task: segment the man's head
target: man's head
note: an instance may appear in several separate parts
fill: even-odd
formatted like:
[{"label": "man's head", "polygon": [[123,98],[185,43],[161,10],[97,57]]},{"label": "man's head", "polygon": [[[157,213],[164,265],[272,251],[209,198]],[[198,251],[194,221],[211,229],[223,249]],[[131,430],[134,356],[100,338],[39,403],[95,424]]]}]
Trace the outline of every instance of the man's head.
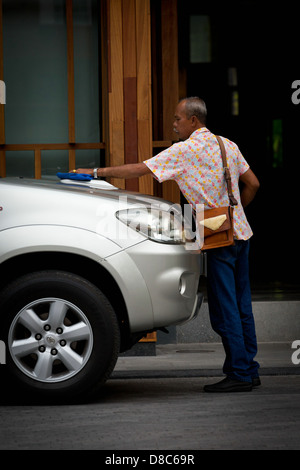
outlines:
[{"label": "man's head", "polygon": [[205,127],[207,111],[204,101],[197,97],[190,97],[184,99],[179,102],[176,108],[175,113],[175,120],[173,125],[174,131],[178,136],[179,140],[185,140],[190,137],[193,132],[199,128]]}]

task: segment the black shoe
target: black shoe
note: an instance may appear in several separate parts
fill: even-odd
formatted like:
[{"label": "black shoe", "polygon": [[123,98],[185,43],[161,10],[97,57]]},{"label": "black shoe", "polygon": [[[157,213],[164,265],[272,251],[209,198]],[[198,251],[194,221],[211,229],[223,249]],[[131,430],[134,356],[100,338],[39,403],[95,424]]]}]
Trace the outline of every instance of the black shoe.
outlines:
[{"label": "black shoe", "polygon": [[252,390],[252,383],[250,382],[245,382],[233,379],[226,377],[226,378],[219,382],[214,384],[204,386],[204,391],[206,392],[215,393],[238,392],[247,392]]},{"label": "black shoe", "polygon": [[257,387],[261,385],[261,382],[259,377],[254,377],[256,378],[252,378],[252,387]]}]

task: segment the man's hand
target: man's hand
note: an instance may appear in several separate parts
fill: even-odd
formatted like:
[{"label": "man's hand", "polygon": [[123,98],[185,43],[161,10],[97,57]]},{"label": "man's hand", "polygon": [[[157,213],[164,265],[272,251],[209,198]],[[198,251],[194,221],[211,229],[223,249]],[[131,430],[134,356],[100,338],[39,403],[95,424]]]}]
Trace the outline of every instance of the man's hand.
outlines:
[{"label": "man's hand", "polygon": [[73,171],[76,173],[85,174],[87,174],[93,176],[93,169],[86,169],[80,168]]}]

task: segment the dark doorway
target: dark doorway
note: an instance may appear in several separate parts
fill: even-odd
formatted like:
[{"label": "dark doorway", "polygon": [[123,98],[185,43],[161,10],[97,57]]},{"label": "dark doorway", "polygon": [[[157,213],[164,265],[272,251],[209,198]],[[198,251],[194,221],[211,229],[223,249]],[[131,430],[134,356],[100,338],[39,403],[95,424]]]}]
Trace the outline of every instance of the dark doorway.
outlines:
[{"label": "dark doorway", "polygon": [[300,248],[298,244],[298,189],[300,185],[299,143],[298,138],[300,126],[300,105],[292,102],[292,83],[298,79],[300,88],[300,70],[297,58],[297,38],[299,11],[295,11],[295,4],[290,9],[287,3],[279,8],[275,3],[268,8],[262,8],[263,2],[253,1],[206,2],[188,2],[178,0],[179,36],[179,59],[181,82],[181,93],[185,92],[187,96],[199,96],[205,100],[208,108],[207,127],[213,132],[227,137],[237,143],[242,153],[259,179],[261,187],[255,201],[245,210],[254,233],[251,243],[251,278],[254,283],[278,283],[296,286],[300,285]]}]

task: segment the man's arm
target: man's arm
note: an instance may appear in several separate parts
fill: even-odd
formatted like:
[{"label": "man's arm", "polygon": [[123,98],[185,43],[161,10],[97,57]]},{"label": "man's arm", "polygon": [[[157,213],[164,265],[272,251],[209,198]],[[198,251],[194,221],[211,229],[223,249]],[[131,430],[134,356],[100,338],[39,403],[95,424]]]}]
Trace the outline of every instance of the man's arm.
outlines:
[{"label": "man's arm", "polygon": [[260,186],[260,184],[257,178],[251,169],[248,169],[244,174],[240,176],[240,179],[244,185],[241,192],[241,202],[243,207],[246,207],[254,198]]},{"label": "man's arm", "polygon": [[[142,162],[142,163],[131,164],[127,164],[119,166],[110,167],[98,168],[97,175],[99,177],[112,177],[126,179],[140,177],[147,174],[152,173],[146,164]],[[88,174],[93,176],[93,169],[86,169],[80,168],[75,171],[78,173],[83,173]]]}]

